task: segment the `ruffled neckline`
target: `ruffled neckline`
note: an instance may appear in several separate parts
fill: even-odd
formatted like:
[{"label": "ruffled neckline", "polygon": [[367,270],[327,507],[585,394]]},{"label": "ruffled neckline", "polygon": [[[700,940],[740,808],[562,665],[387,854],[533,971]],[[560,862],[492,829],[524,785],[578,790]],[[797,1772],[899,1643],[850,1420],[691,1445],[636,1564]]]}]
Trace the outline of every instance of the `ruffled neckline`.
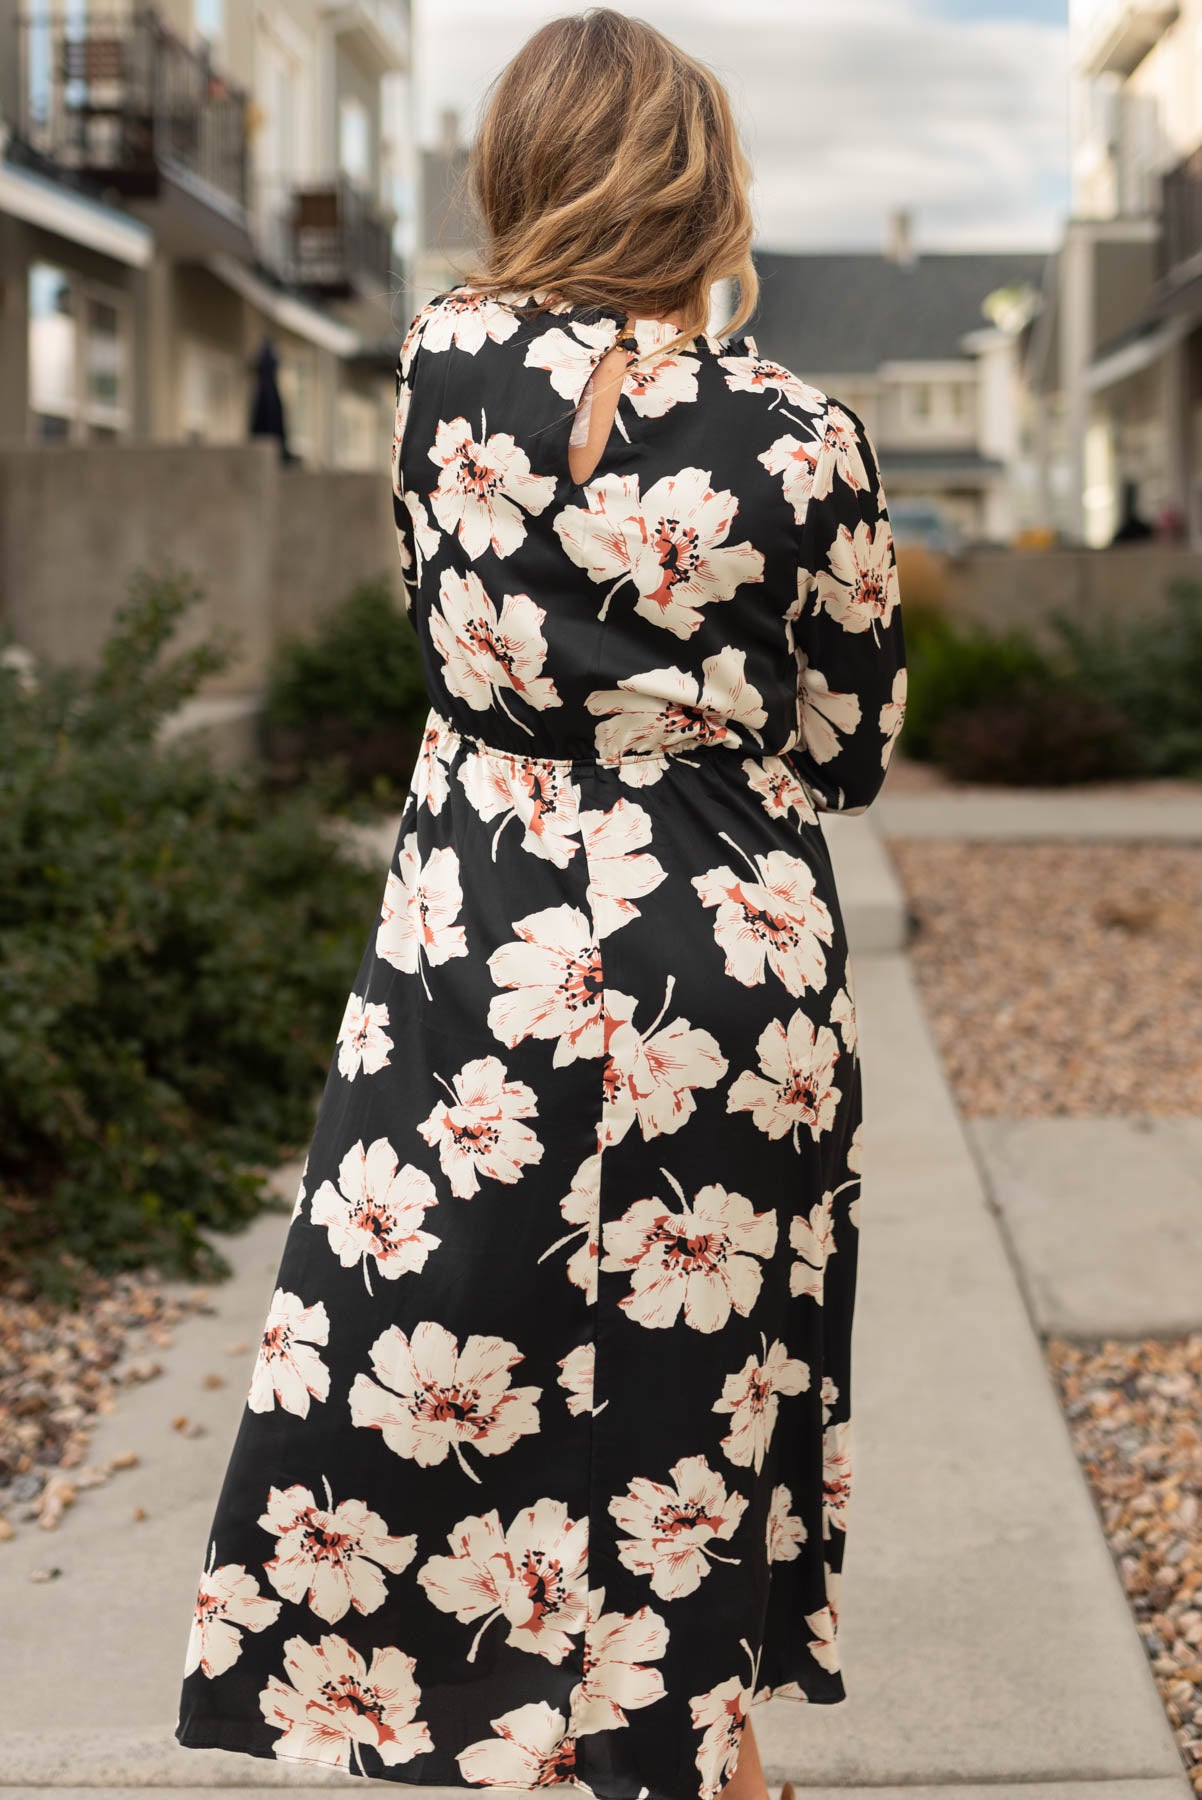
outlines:
[{"label": "ruffled neckline", "polygon": [[[667,345],[678,333],[678,327],[661,319],[631,317],[622,307],[598,302],[576,302],[564,299],[552,300],[550,289],[524,291],[504,290],[492,293],[462,283],[457,292],[479,293],[512,311],[525,306],[538,306],[556,317],[571,316],[587,324],[599,324],[602,320],[613,323],[616,342],[626,338],[634,341],[640,353]],[[726,353],[730,347],[721,339],[705,332],[692,335],[676,348],[681,352],[703,345],[716,354]]]}]

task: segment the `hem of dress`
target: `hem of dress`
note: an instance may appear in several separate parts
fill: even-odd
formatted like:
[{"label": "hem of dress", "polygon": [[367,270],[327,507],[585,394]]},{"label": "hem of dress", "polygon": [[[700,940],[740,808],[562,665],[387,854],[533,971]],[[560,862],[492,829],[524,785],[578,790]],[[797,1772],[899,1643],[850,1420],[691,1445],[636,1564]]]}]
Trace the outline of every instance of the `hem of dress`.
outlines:
[{"label": "hem of dress", "polygon": [[[369,1775],[354,1767],[322,1759],[278,1754],[273,1747],[248,1741],[244,1726],[231,1722],[227,1725],[211,1721],[177,1725],[173,1738],[184,1748],[215,1749],[270,1761],[340,1771],[351,1779],[374,1779],[421,1788],[439,1787],[481,1792],[481,1784],[468,1782],[461,1776],[444,1776],[433,1779],[428,1771],[394,1766]],[[752,1708],[774,1698],[812,1705],[842,1704],[847,1698],[846,1692],[814,1697],[779,1690],[760,1694],[749,1703]],[[546,1788],[575,1790],[595,1796],[595,1791],[582,1781],[568,1780],[543,1784]],[[645,1796],[647,1787],[643,1786],[638,1791]]]}]

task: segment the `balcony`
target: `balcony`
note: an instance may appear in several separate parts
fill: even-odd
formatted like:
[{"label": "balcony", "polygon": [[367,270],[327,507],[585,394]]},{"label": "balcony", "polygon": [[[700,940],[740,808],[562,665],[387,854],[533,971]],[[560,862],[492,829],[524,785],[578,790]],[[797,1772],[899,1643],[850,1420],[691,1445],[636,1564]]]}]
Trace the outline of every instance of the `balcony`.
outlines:
[{"label": "balcony", "polygon": [[1202,145],[1165,174],[1162,183],[1162,218],[1159,259],[1160,292],[1166,295],[1202,270]]},{"label": "balcony", "polygon": [[409,65],[409,0],[324,0],[322,12],[335,34],[340,36],[355,56],[377,75],[404,72]]},{"label": "balcony", "polygon": [[1130,76],[1167,30],[1179,17],[1180,7],[1175,0],[1112,0],[1102,10],[1095,28],[1090,32],[1080,64],[1081,72],[1093,78],[1112,73],[1124,79]]},{"label": "balcony", "polygon": [[40,14],[20,19],[20,130],[33,149],[52,163],[138,202],[160,202],[173,194],[187,195],[194,224],[196,205],[244,228],[247,174],[246,97],[207,58],[170,31],[152,9],[102,16],[90,7],[85,21],[77,14]]},{"label": "balcony", "polygon": [[327,180],[292,183],[259,183],[258,214],[259,249],[262,260],[284,281],[330,300],[389,296],[392,228],[387,216],[344,175]]}]

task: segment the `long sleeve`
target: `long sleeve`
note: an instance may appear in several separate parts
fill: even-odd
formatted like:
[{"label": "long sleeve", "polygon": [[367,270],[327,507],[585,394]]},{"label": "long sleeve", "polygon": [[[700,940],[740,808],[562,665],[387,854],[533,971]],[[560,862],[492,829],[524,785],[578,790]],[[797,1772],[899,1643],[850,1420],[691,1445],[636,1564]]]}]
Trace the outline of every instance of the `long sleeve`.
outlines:
[{"label": "long sleeve", "polygon": [[798,671],[798,742],[790,757],[807,783],[820,810],[863,813],[880,790],[905,711],[906,669],[895,546],[875,451],[864,424],[853,411],[832,399],[825,418],[826,434],[815,463],[812,495],[801,527],[797,599],[789,614]]},{"label": "long sleeve", "polygon": [[419,311],[408,328],[398,356],[395,390],[396,400],[390,462],[393,509],[398,549],[405,586],[405,607],[409,610],[420,572],[420,556],[423,535],[429,530],[420,498],[406,491],[402,468],[402,450],[405,425],[411,398],[416,365],[421,352],[420,335],[430,311],[428,305]]}]

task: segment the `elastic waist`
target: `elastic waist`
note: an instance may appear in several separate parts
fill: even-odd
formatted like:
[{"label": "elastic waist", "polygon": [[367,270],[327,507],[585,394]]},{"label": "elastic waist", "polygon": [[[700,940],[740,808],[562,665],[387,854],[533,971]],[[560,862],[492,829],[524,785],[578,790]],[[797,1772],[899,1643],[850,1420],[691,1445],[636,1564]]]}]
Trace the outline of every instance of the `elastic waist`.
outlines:
[{"label": "elastic waist", "polygon": [[441,741],[451,737],[469,745],[479,754],[500,759],[563,768],[593,766],[613,768],[625,765],[652,766],[678,761],[693,763],[719,749],[733,750],[745,756],[752,755],[763,756],[764,752],[742,745],[732,745],[704,747],[685,741],[676,749],[663,748],[641,751],[624,751],[609,756],[592,751],[569,757],[554,756],[493,744],[473,733],[465,732],[431,707],[427,723],[427,731],[434,730]]}]

